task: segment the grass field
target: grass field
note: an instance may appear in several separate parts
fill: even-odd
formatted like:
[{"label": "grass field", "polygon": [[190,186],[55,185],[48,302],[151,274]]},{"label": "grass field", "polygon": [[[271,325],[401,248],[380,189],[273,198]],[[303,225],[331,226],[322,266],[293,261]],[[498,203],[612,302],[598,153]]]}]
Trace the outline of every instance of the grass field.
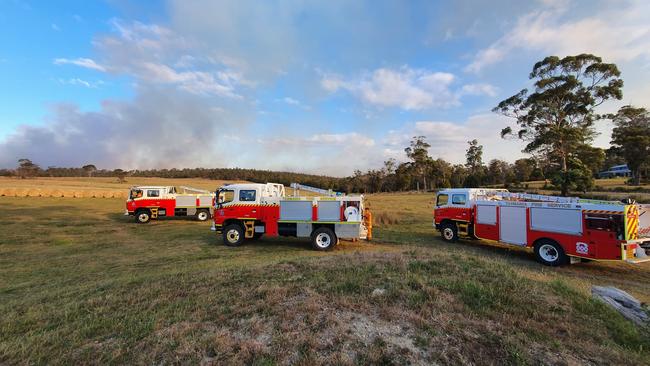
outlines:
[{"label": "grass field", "polygon": [[440,240],[431,227],[432,196],[428,194],[386,194],[369,196],[369,203],[377,220],[374,242],[343,242],[331,252],[314,252],[305,240],[267,239],[235,248],[225,247],[209,229],[209,224],[172,218],[140,226],[124,215],[123,199],[89,199],[0,197],[0,345],[0,364],[154,364],[199,363],[208,364],[429,364],[433,363],[514,364],[650,364],[650,332],[636,327],[589,296],[591,285],[615,285],[650,303],[650,263],[635,266],[624,264],[584,263],[555,269],[538,265],[528,252],[464,241],[451,245]]}]

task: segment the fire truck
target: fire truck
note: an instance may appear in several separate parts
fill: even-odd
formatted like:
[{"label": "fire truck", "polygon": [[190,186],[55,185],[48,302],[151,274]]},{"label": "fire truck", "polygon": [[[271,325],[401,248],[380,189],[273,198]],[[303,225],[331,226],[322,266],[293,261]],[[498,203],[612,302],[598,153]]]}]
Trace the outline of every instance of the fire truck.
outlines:
[{"label": "fire truck", "polygon": [[199,221],[206,221],[211,217],[214,198],[214,193],[204,190],[182,186],[135,186],[130,189],[128,198],[126,202],[126,210],[125,215],[130,215],[134,216],[137,223],[146,223],[153,219],[164,217],[190,216],[194,217]]},{"label": "fire truck", "polygon": [[[371,220],[369,211],[364,208],[363,196],[346,196],[302,185],[294,185],[294,196],[285,196],[285,186],[268,182],[267,184],[232,184],[223,186],[216,191],[216,197],[212,230],[222,235],[224,244],[230,246],[240,246],[245,239],[257,240],[263,236],[273,237],[280,236],[310,238],[313,248],[320,251],[331,249],[338,243],[338,239],[371,239]],[[319,193],[327,193],[326,197],[313,197],[297,196],[300,189]]]},{"label": "fire truck", "polygon": [[650,261],[650,205],[640,205],[631,201],[627,202],[605,201],[509,192],[505,190],[491,189],[448,189],[437,192],[434,213],[434,225],[445,241],[454,242],[461,237],[494,241],[509,245],[532,249],[538,261],[546,265],[555,266],[587,260],[606,260],[636,263]]}]

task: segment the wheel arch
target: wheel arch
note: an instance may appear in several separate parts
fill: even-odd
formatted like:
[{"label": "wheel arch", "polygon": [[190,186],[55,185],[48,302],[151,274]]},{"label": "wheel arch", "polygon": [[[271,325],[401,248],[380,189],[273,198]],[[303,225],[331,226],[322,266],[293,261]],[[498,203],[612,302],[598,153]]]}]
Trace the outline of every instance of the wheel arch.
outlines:
[{"label": "wheel arch", "polygon": [[553,238],[544,236],[546,237],[540,237],[533,241],[532,246],[534,248],[544,241],[549,241],[555,243],[562,248],[562,249],[566,254],[566,250],[563,244],[557,240]]},{"label": "wheel arch", "polygon": [[320,223],[314,222],[312,225],[312,234],[317,230],[320,228],[324,227],[329,229],[336,234],[335,225],[336,224],[328,223]]},{"label": "wheel arch", "polygon": [[151,208],[145,207],[140,207],[135,210],[134,213],[136,215],[141,212],[144,211],[149,212],[150,216],[151,214]]},{"label": "wheel arch", "polygon": [[446,219],[441,220],[439,224],[439,227],[441,227],[448,224],[457,225],[457,221],[450,219],[446,218]]},{"label": "wheel arch", "polygon": [[238,219],[227,219],[222,223],[222,227],[224,228],[229,225],[234,224],[238,225],[243,229],[245,229],[245,227],[242,221]]}]

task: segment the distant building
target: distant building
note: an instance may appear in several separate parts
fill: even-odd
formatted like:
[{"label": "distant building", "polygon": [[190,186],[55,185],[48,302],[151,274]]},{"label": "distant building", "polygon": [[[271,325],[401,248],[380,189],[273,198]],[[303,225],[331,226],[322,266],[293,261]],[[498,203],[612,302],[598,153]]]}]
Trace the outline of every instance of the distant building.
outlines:
[{"label": "distant building", "polygon": [[598,173],[598,177],[601,178],[624,177],[630,177],[631,175],[631,171],[626,164],[622,164],[624,165],[618,165],[610,167],[608,170],[604,171]]}]

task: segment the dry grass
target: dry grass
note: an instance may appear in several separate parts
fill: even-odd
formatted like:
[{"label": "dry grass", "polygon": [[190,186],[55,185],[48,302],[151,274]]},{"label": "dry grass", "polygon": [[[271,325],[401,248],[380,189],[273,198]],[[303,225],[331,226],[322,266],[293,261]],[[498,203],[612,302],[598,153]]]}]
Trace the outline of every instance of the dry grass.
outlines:
[{"label": "dry grass", "polygon": [[615,285],[650,303],[650,265],[585,263],[556,269],[538,265],[528,252],[464,241],[452,245],[442,242],[432,229],[432,194],[383,194],[368,196],[375,216],[399,220],[399,224],[384,223],[375,230],[375,243],[344,242],[332,252],[314,252],[304,240],[266,239],[236,248],[224,247],[204,222],[170,219],[139,226],[123,215],[123,199],[1,198],[0,278],[0,364],[304,364],[650,364],[650,339],[647,332],[635,328],[620,316],[589,297],[590,285]]}]

